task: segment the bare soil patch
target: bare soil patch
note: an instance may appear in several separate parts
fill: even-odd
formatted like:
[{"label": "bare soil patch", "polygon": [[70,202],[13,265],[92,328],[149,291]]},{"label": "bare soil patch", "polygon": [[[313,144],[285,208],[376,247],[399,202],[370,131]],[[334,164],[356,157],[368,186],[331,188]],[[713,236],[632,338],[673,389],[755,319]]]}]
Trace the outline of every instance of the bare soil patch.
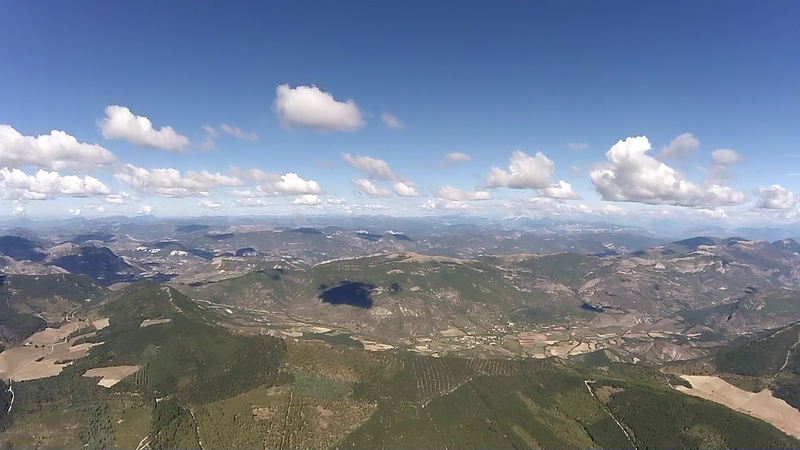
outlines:
[{"label": "bare soil patch", "polygon": [[783,400],[773,397],[771,391],[765,390],[755,393],[745,391],[734,386],[715,376],[699,376],[681,375],[681,377],[690,382],[693,387],[687,388],[679,385],[676,389],[687,394],[703,398],[726,406],[732,409],[751,415],[771,424],[782,431],[796,438],[800,438],[800,412],[789,405]]},{"label": "bare soil patch", "polygon": [[161,324],[166,323],[171,321],[171,319],[167,318],[165,319],[146,319],[141,323],[140,327],[144,328],[145,327]]},{"label": "bare soil patch", "polygon": [[80,346],[74,350],[66,338],[80,326],[76,323],[69,323],[57,328],[49,328],[34,334],[25,342],[29,345],[4,350],[0,355],[0,377],[4,380],[25,381],[58,375],[65,366],[64,362],[83,357],[91,346]]},{"label": "bare soil patch", "polygon": [[594,390],[596,396],[602,403],[606,404],[610,401],[614,394],[621,392],[625,389],[621,388],[616,388],[612,386],[602,386]]},{"label": "bare soil patch", "polygon": [[365,350],[370,351],[385,351],[390,350],[394,348],[394,346],[364,339],[359,337],[354,336],[353,339],[360,341],[363,345]]},{"label": "bare soil patch", "polygon": [[262,407],[253,407],[252,412],[253,418],[258,421],[268,420],[272,420],[275,416],[279,406],[273,405],[272,406]]},{"label": "bare soil patch", "polygon": [[34,362],[38,358],[46,356],[49,352],[49,348],[36,348],[32,345],[27,347],[17,347],[5,350],[0,355],[0,378],[7,381],[27,364]]},{"label": "bare soil patch", "polygon": [[322,428],[327,429],[329,424],[329,419],[334,416],[334,412],[321,406],[317,405],[315,408],[316,413],[318,414],[318,418],[317,423]]},{"label": "bare soil patch", "polygon": [[441,332],[441,335],[445,337],[459,337],[467,335],[463,331],[459,329],[454,327],[451,327]]},{"label": "bare soil patch", "polygon": [[454,263],[463,264],[469,262],[469,260],[450,257],[438,256],[424,255],[416,253],[408,252],[399,254],[406,257],[402,262],[435,262]]},{"label": "bare soil patch", "polygon": [[92,325],[97,329],[95,330],[101,330],[109,326],[109,319],[107,318],[103,318],[92,321]]},{"label": "bare soil patch", "polygon": [[79,328],[79,324],[75,323],[67,323],[58,328],[48,328],[34,334],[28,338],[26,342],[29,342],[34,345],[50,345],[67,338],[68,336]]},{"label": "bare soil patch", "polygon": [[55,360],[51,359],[38,362],[35,362],[28,364],[12,377],[14,381],[25,381],[49,377],[58,375],[68,364],[55,364]]},{"label": "bare soil patch", "polygon": [[98,381],[98,385],[109,388],[116,384],[123,379],[139,370],[139,366],[117,366],[115,367],[108,367],[91,369],[85,372],[83,376],[88,377],[101,377],[101,380]]}]

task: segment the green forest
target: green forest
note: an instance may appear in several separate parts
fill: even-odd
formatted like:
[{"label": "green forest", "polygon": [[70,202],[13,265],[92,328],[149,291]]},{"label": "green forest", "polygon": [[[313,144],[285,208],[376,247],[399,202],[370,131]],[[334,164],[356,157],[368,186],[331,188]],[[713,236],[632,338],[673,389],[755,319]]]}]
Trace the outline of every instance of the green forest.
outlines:
[{"label": "green forest", "polygon": [[[595,358],[580,363],[561,360],[433,358],[408,353],[376,352],[332,343],[236,334],[216,324],[214,313],[176,291],[152,282],[142,282],[119,291],[82,312],[110,318],[107,329],[89,330],[75,342],[102,342],[56,376],[13,384],[17,396],[12,413],[1,422],[7,427],[0,440],[8,448],[134,448],[144,441],[150,448],[221,448],[543,448],[797,448],[800,443],[767,424],[724,407],[673,391],[676,377],[651,367],[623,364]],[[134,365],[140,369],[108,389],[97,385],[97,379],[82,376],[88,368]],[[143,319],[170,319],[154,326],[141,327]],[[61,430],[57,436],[43,430]],[[35,436],[25,430],[40,430]]]}]

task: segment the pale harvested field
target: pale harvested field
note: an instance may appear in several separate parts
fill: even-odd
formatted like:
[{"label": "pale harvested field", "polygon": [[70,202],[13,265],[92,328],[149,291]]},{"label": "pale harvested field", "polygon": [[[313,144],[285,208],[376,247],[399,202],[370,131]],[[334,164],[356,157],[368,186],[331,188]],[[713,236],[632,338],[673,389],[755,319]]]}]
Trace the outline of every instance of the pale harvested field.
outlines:
[{"label": "pale harvested field", "polygon": [[79,324],[75,323],[67,323],[58,328],[48,328],[42,331],[35,333],[25,341],[28,342],[39,345],[50,345],[55,343],[62,339],[66,339],[70,334],[78,329]]},{"label": "pale harvested field", "polygon": [[[71,333],[77,329],[78,324],[66,324],[58,328],[48,328],[32,335],[27,341],[34,345],[11,348],[0,353],[0,377],[6,381],[12,378],[18,381],[22,381],[22,377],[26,379],[33,379],[56,375],[60,372],[61,368],[55,367],[50,367],[61,349],[61,345],[66,345],[63,351],[68,352],[68,344],[62,344],[54,345],[58,341],[67,337]],[[34,361],[42,356],[46,359],[38,363]],[[34,348],[37,344],[41,348]]]},{"label": "pale harvested field", "polygon": [[[64,339],[77,328],[79,324],[73,323],[57,328],[49,328],[31,336],[27,341],[33,343],[33,345],[11,348],[0,353],[0,378],[4,380],[25,381],[58,375],[67,364],[54,364],[58,361],[71,361],[85,356],[90,348],[101,343],[85,343],[72,347],[71,341],[57,342]],[[42,361],[35,361],[42,357]]]},{"label": "pale harvested field", "polygon": [[452,327],[449,328],[441,332],[441,335],[445,337],[459,337],[467,335],[462,330]]},{"label": "pale harvested field", "polygon": [[83,356],[87,353],[88,349],[94,346],[102,344],[104,342],[94,343],[87,342],[82,344],[76,345],[70,347],[68,352],[70,357],[79,358]]},{"label": "pale harvested field", "polygon": [[380,343],[372,341],[357,337],[354,337],[354,339],[360,341],[363,345],[365,350],[370,351],[385,351],[390,350],[394,348],[394,346],[387,344]]},{"label": "pale harvested field", "polygon": [[96,343],[85,343],[74,346],[72,346],[72,341],[68,341],[52,345],[53,349],[45,358],[44,361],[72,360],[80,358],[86,355],[86,354],[91,347],[102,344],[102,342]]},{"label": "pale harvested field", "polygon": [[101,330],[109,326],[109,319],[107,318],[103,318],[92,321],[92,324],[97,330]]},{"label": "pale harvested field", "polygon": [[313,333],[317,333],[322,334],[330,332],[332,330],[331,328],[315,326],[311,326],[313,327],[309,327],[309,331]]},{"label": "pale harvested field", "polygon": [[55,376],[59,374],[68,364],[54,364],[55,360],[51,359],[47,360],[44,360],[40,362],[33,362],[27,365],[15,375],[13,377],[13,381],[26,381]]},{"label": "pale harvested field", "polygon": [[94,368],[85,372],[83,376],[88,377],[103,377],[98,381],[98,385],[109,388],[116,384],[123,379],[139,370],[139,366],[115,366],[117,367]]},{"label": "pale harvested field", "polygon": [[682,392],[716,402],[738,411],[751,415],[771,424],[782,431],[792,436],[800,438],[800,411],[790,406],[783,400],[773,397],[771,391],[766,390],[756,393],[744,391],[732,385],[717,377],[711,376],[696,376],[682,375],[681,377],[690,382],[693,388],[689,389],[682,386],[675,388]]},{"label": "pale harvested field", "polygon": [[0,378],[7,381],[15,374],[26,365],[36,360],[37,358],[46,356],[50,350],[49,348],[38,348],[30,347],[17,347],[5,350],[0,355]]},{"label": "pale harvested field", "polygon": [[408,257],[400,262],[440,262],[465,263],[469,262],[469,260],[450,257],[425,255],[421,254],[410,252],[396,254],[402,256]]},{"label": "pale harvested field", "polygon": [[166,323],[171,321],[172,320],[168,318],[166,319],[146,319],[141,323],[140,327],[144,328],[145,327]]},{"label": "pale harvested field", "polygon": [[[71,346],[71,342],[64,342],[52,345],[52,351],[48,348],[34,349],[41,351],[38,353],[29,352],[20,356],[17,351],[11,357],[16,357],[18,361],[14,370],[8,374],[16,381],[24,381],[37,379],[54,376],[58,375],[70,362],[85,356],[91,347],[102,344],[103,343],[86,343],[75,346]],[[19,350],[30,350],[32,347],[21,347],[8,350],[10,351]],[[42,361],[35,361],[40,357],[45,357]],[[7,353],[3,352],[0,356],[0,358]],[[62,362],[57,365],[56,362]]]}]

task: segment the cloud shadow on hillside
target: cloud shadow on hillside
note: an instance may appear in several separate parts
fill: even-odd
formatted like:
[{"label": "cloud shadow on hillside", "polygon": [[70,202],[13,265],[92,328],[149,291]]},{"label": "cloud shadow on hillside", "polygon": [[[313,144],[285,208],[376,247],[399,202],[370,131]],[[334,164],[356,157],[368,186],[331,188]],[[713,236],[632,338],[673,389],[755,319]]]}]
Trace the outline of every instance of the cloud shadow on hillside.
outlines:
[{"label": "cloud shadow on hillside", "polygon": [[370,309],[373,305],[373,301],[371,295],[375,287],[374,285],[355,281],[344,281],[337,286],[328,288],[321,284],[320,288],[326,287],[319,295],[319,299],[324,303],[335,305],[348,305],[363,309]]}]

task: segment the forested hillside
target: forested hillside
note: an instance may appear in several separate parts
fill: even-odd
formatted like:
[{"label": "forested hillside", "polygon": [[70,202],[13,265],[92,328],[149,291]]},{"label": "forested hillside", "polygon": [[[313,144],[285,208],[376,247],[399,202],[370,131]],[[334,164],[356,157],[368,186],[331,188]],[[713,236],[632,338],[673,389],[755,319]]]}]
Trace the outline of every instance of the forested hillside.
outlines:
[{"label": "forested hillside", "polygon": [[[108,318],[108,326],[81,331],[70,346],[93,344],[85,357],[76,360],[55,376],[14,383],[15,401],[0,442],[19,448],[135,448],[143,444],[153,448],[679,448],[714,447],[743,448],[798,448],[799,442],[764,423],[724,407],[675,392],[670,386],[679,382],[675,377],[647,367],[608,363],[592,366],[552,359],[536,360],[437,358],[399,352],[374,352],[320,342],[235,334],[217,325],[217,313],[171,289],[152,282],[141,282],[77,312]],[[120,371],[122,379],[104,387],[91,375],[97,371]]]}]

